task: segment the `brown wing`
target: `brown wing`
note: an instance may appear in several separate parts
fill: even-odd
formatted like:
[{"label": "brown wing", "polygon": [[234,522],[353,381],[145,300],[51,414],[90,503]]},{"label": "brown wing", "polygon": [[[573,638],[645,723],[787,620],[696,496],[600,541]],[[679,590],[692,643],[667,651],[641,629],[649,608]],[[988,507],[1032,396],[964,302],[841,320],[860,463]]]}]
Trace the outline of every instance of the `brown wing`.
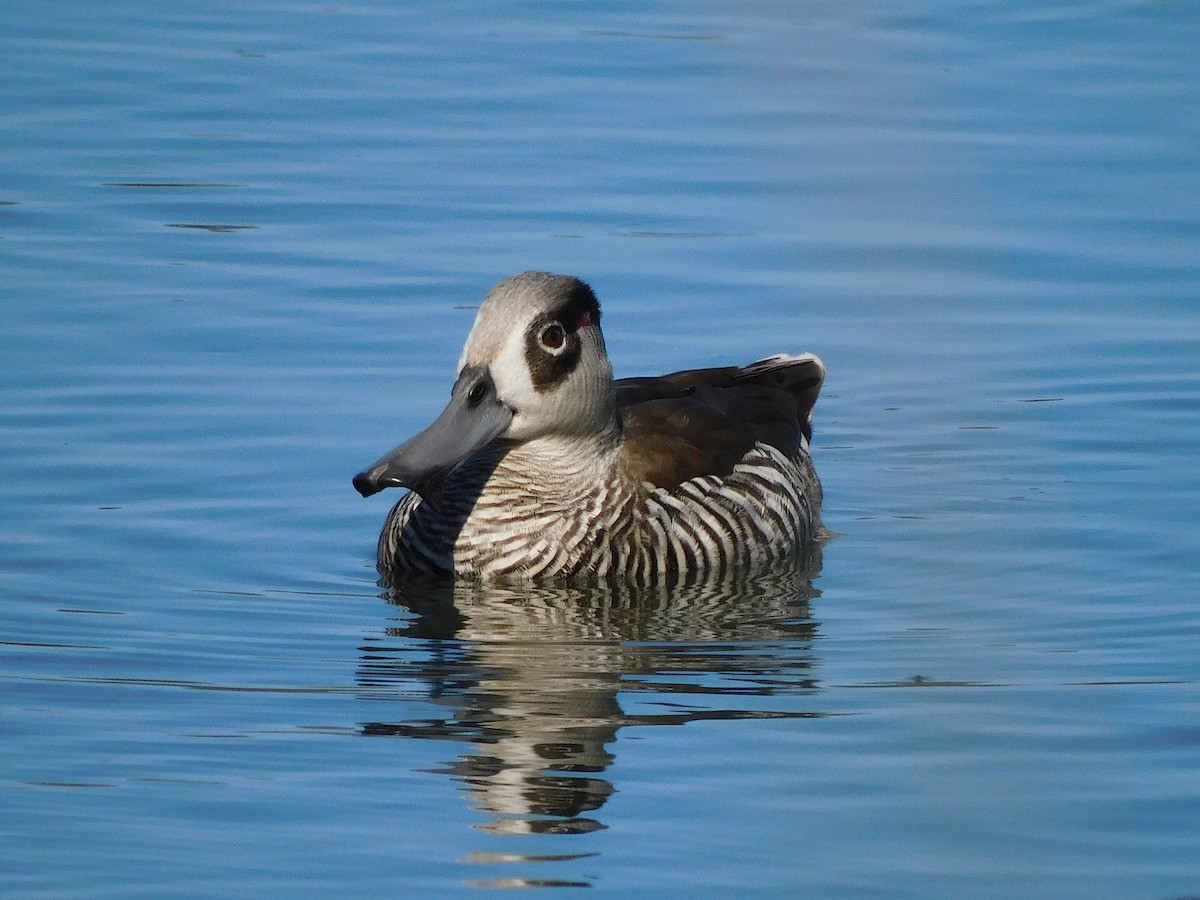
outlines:
[{"label": "brown wing", "polygon": [[775,356],[745,366],[690,370],[657,377],[623,379],[616,381],[617,405],[626,434],[626,463],[633,474],[657,486],[672,488],[695,476],[728,474],[757,442],[767,443],[790,456],[796,453],[802,438],[810,439],[812,410],[824,379],[824,367],[815,356]]}]

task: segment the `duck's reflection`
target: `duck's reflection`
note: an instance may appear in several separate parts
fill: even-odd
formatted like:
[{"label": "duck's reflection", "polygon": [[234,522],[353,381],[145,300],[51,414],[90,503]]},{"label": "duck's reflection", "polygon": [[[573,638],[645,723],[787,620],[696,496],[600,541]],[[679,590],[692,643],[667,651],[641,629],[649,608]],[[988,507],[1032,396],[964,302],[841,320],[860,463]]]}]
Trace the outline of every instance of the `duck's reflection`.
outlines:
[{"label": "duck's reflection", "polygon": [[483,829],[503,833],[583,833],[605,827],[596,814],[616,788],[603,775],[614,759],[609,747],[624,726],[682,724],[696,719],[813,716],[793,702],[772,705],[768,698],[813,692],[811,641],[816,627],[808,608],[820,563],[819,548],[799,563],[736,581],[671,588],[500,586],[412,579],[388,585],[388,600],[406,610],[402,624],[387,630],[396,643],[379,641],[365,647],[358,673],[359,684],[374,690],[423,684],[430,698],[446,709],[443,717],[364,725],[365,733],[456,740],[474,745],[443,770],[466,786],[474,807],[491,815]]}]

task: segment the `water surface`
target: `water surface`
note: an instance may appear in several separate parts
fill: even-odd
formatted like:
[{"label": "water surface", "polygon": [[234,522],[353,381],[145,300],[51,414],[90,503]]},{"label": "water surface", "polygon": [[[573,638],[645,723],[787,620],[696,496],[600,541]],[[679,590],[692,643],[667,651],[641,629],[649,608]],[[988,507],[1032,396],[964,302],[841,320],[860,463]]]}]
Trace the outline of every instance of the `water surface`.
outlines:
[{"label": "water surface", "polygon": [[[12,3],[0,12],[0,468],[0,730],[0,887],[6,896],[367,896],[564,886],[617,894],[938,897],[1179,897],[1200,894],[1200,675],[1196,511],[1200,506],[1200,118],[1200,10],[1192,3],[835,4],[469,4],[392,9],[350,4]],[[598,290],[616,372],[630,376],[812,349],[830,368],[813,444],[834,537],[812,559],[755,580],[668,594],[377,585],[372,552],[388,498],[359,499],[349,476],[437,414],[478,299],[499,278],[530,267],[578,273]]]}]

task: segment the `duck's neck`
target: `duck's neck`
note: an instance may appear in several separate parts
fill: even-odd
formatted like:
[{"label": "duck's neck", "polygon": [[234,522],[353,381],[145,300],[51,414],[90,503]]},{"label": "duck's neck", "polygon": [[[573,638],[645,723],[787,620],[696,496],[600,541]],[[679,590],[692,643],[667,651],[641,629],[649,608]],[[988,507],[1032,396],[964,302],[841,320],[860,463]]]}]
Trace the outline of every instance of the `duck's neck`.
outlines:
[{"label": "duck's neck", "polygon": [[553,497],[560,503],[569,503],[588,495],[612,481],[621,441],[621,431],[615,419],[611,428],[585,435],[553,434],[528,441],[510,449],[500,461],[493,476],[521,488],[522,493]]}]

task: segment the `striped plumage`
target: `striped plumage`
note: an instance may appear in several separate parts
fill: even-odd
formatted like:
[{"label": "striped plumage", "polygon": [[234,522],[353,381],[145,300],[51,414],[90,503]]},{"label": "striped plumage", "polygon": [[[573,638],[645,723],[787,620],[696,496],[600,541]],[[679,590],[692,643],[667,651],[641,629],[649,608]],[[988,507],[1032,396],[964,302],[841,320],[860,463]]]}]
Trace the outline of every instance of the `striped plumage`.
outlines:
[{"label": "striped plumage", "polygon": [[795,554],[818,537],[821,490],[808,453],[811,412],[823,381],[824,368],[814,355],[772,357],[742,368],[694,370],[661,377],[613,380],[599,325],[599,307],[591,288],[571,277],[528,272],[501,283],[486,298],[465,348],[451,404],[435,424],[354,478],[364,497],[392,484],[412,489],[394,507],[379,538],[379,568],[385,576],[412,570],[488,578],[585,577],[657,584],[734,573]]}]

